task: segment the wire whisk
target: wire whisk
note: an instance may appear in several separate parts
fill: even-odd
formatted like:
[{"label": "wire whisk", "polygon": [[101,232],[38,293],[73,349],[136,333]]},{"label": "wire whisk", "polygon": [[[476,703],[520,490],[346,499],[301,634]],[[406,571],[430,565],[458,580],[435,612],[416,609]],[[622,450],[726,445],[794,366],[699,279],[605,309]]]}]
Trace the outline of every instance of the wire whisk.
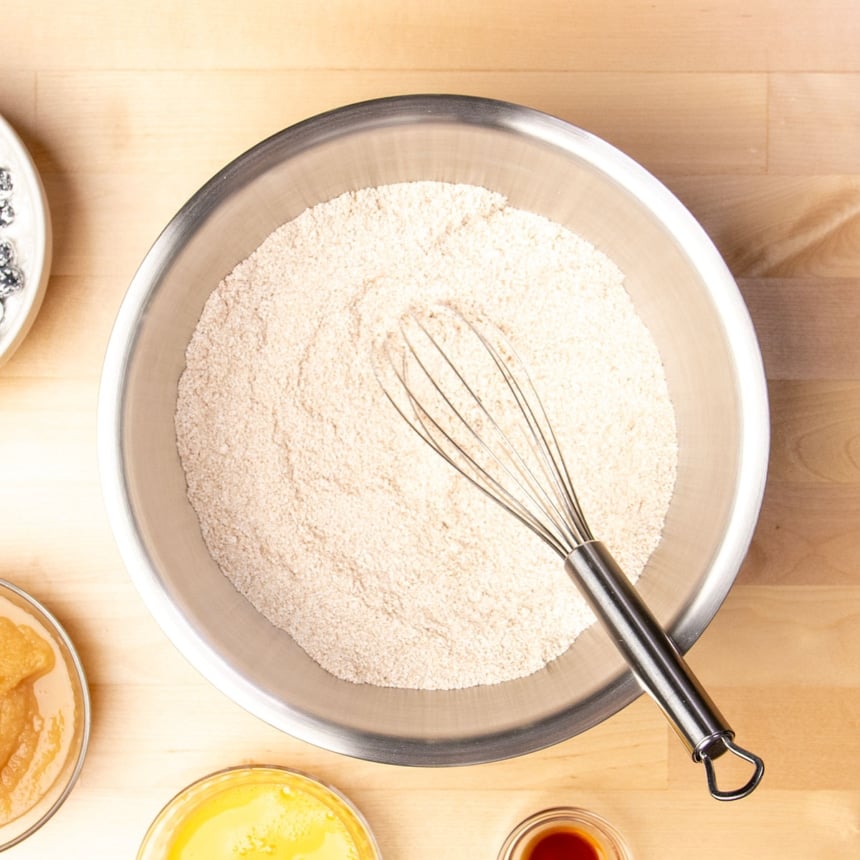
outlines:
[{"label": "wire whisk", "polygon": [[[374,371],[385,395],[406,423],[444,460],[553,549],[626,660],[640,684],[661,707],[695,761],[704,763],[710,795],[719,800],[735,800],[751,794],[763,776],[763,760],[734,743],[734,732],[703,689],[676,648],[603,543],[595,539],[582,510],[568,466],[544,404],[525,365],[500,329],[488,321],[468,318],[450,308],[444,307],[405,316],[374,357]],[[753,775],[739,789],[719,789],[713,761],[728,751],[753,765]]]}]

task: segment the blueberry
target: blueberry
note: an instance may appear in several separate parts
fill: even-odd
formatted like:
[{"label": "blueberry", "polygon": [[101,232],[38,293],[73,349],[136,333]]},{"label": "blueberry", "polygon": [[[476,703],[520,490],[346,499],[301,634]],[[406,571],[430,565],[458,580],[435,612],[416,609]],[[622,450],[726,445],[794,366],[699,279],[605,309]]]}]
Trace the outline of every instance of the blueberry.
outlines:
[{"label": "blueberry", "polygon": [[14,247],[10,241],[6,240],[0,240],[0,267],[4,267],[13,265],[16,259]]},{"label": "blueberry", "polygon": [[17,267],[13,265],[0,266],[0,300],[6,299],[9,296],[23,289],[24,283],[24,276],[22,271]]},{"label": "blueberry", "polygon": [[7,200],[0,200],[0,227],[4,227],[12,224],[15,217],[15,213],[11,203]]}]

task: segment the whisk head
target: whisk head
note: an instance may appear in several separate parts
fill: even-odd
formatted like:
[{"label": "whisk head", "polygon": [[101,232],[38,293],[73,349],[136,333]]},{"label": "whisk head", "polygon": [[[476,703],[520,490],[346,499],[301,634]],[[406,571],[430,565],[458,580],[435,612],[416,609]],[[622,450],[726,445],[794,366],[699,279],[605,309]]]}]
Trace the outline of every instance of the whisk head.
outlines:
[{"label": "whisk head", "polygon": [[528,527],[563,558],[567,558],[575,547],[594,539],[583,514],[553,427],[526,366],[500,328],[489,321],[465,316],[450,308],[445,307],[401,317],[399,329],[381,344],[373,367],[383,391],[400,415],[433,450],[482,491]]}]

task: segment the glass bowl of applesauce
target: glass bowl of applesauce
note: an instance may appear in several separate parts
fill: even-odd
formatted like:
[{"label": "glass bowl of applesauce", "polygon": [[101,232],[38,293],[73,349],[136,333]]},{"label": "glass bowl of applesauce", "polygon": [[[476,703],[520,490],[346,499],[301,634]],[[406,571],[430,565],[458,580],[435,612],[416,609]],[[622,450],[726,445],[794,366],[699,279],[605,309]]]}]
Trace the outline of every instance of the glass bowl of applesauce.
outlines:
[{"label": "glass bowl of applesauce", "polygon": [[37,600],[10,582],[0,579],[0,851],[18,844],[44,825],[62,805],[78,778],[86,753],[90,728],[90,701],[84,671],[74,646],[58,620]]}]

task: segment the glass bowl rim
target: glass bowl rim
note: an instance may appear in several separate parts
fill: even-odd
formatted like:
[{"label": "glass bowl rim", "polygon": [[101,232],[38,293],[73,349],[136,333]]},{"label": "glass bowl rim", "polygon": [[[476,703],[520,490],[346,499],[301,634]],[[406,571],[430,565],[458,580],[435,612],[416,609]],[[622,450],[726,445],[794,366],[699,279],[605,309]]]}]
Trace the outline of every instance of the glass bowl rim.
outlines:
[{"label": "glass bowl rim", "polygon": [[333,796],[345,806],[362,830],[375,854],[374,860],[382,860],[382,856],[374,833],[363,813],[349,797],[336,787],[304,771],[284,765],[268,763],[253,763],[228,766],[215,770],[189,782],[173,794],[161,807],[150,823],[141,841],[136,858],[141,860],[150,840],[155,836],[158,828],[188,793],[195,789],[204,788],[221,780],[225,780],[235,774],[265,772],[273,772],[285,777],[296,777],[322,789]]}]

